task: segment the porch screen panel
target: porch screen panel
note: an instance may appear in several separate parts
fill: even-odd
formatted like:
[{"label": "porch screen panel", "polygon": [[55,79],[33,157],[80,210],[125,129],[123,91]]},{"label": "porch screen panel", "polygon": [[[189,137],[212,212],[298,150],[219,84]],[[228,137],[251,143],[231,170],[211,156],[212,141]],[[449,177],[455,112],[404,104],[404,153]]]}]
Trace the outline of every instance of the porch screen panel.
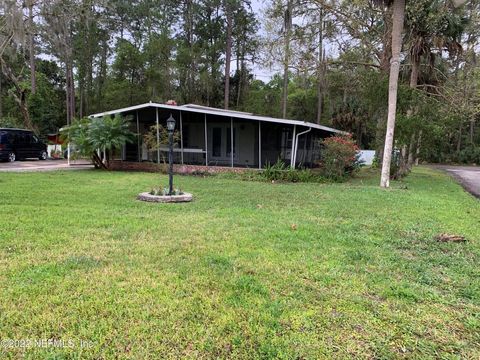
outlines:
[{"label": "porch screen panel", "polygon": [[291,149],[293,137],[293,126],[289,125],[272,123],[266,122],[262,122],[261,135],[261,147],[262,168],[269,164],[273,165],[279,160],[288,165],[290,164],[291,156]]},{"label": "porch screen panel", "polygon": [[[223,129],[220,127],[213,127],[212,130],[212,151],[211,153],[213,157],[221,157],[222,155],[222,135]],[[229,137],[227,137],[228,141]]]},{"label": "porch screen panel", "polygon": [[[184,153],[183,163],[189,165],[205,165],[205,141],[204,114],[198,113],[192,113],[184,111],[182,114],[183,143]],[[178,157],[182,157],[180,153]]]},{"label": "porch screen panel", "polygon": [[[235,167],[258,168],[258,122],[249,120],[244,120],[236,118],[237,119],[233,119],[233,137],[234,165]],[[227,145],[229,157],[231,155],[231,143],[229,140]]]}]

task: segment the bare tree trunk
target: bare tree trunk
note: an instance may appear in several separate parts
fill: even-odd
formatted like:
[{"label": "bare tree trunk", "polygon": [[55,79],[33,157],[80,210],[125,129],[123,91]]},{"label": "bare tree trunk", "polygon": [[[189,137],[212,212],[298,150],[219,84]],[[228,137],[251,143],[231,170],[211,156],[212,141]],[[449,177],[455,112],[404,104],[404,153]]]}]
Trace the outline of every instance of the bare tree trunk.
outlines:
[{"label": "bare tree trunk", "polygon": [[[412,54],[411,58],[412,68],[411,67],[410,85],[409,83],[411,89],[416,89],[418,82],[419,73],[420,65],[420,57],[416,54]],[[415,157],[414,148],[417,144],[415,131],[411,136],[409,145],[408,154],[408,160],[406,164],[407,167],[405,173],[411,170],[413,166]],[[407,113],[407,116],[412,116],[415,111],[415,109],[411,106]]]},{"label": "bare tree trunk", "polygon": [[183,29],[185,33],[185,45],[188,50],[189,66],[185,66],[185,68],[180,71],[180,87],[182,90],[180,93],[183,102],[188,103],[194,102],[193,98],[195,93],[193,77],[193,73],[195,70],[194,66],[193,51],[193,31],[192,8],[192,0],[185,0],[181,2],[183,7],[181,8],[183,24]]},{"label": "bare tree trunk", "polygon": [[71,107],[71,118],[74,119],[76,115],[76,108],[75,91],[75,87],[73,71],[73,62],[71,62],[70,67],[70,85]]},{"label": "bare tree trunk", "polygon": [[473,146],[474,145],[474,141],[475,123],[475,117],[472,117],[470,121],[470,132],[469,136],[470,138],[470,142]]},{"label": "bare tree trunk", "polygon": [[66,93],[67,115],[67,124],[71,124],[72,121],[75,117],[75,88],[74,84],[73,71],[71,62],[69,58],[66,58]]},{"label": "bare tree trunk", "polygon": [[415,90],[418,84],[419,71],[420,67],[420,58],[417,56],[412,56],[412,66],[410,80],[409,87]]},{"label": "bare tree trunk", "polygon": [[16,100],[19,105],[22,115],[24,119],[24,123],[26,127],[27,128],[33,130],[34,130],[33,124],[32,124],[26,103],[25,99],[23,96],[20,101]]},{"label": "bare tree trunk", "polygon": [[133,105],[133,88],[135,76],[135,71],[133,68],[130,74],[130,80],[129,93],[129,100],[130,106]]},{"label": "bare tree trunk", "polygon": [[226,43],[225,74],[225,79],[224,108],[227,109],[229,108],[230,92],[230,67],[231,63],[232,43],[232,12],[231,5],[228,0],[225,0],[225,6],[227,25]]},{"label": "bare tree trunk", "polygon": [[457,148],[457,152],[460,152],[462,143],[462,137],[463,127],[463,123],[460,123],[458,135]]},{"label": "bare tree trunk", "polygon": [[104,154],[105,158],[106,169],[109,169],[110,167],[110,151],[108,150],[104,150]]},{"label": "bare tree trunk", "polygon": [[242,89],[243,91],[244,79],[245,63],[243,57],[240,63],[240,72],[237,74],[239,74],[238,87],[236,103],[236,107],[239,108],[243,94]]},{"label": "bare tree trunk", "polygon": [[380,186],[388,189],[390,180],[390,169],[393,146],[394,135],[396,114],[396,110],[398,86],[398,82],[400,66],[400,55],[402,44],[402,36],[405,13],[405,0],[394,0],[393,7],[392,47],[392,58],[390,66],[389,87],[389,97],[388,110],[387,127],[382,166],[382,170]]},{"label": "bare tree trunk", "polygon": [[408,171],[410,171],[414,164],[415,160],[415,148],[418,143],[416,133],[413,133],[411,136],[408,151],[408,158],[407,165]]},{"label": "bare tree trunk", "polygon": [[28,107],[26,100],[26,91],[21,85],[21,81],[17,78],[8,64],[4,60],[1,56],[0,59],[1,70],[5,76],[12,84],[14,88],[14,91],[10,91],[13,97],[19,108],[24,120],[24,126],[28,129],[35,130],[30,118]]},{"label": "bare tree trunk", "polygon": [[100,102],[103,96],[103,90],[106,79],[107,73],[107,61],[108,45],[106,40],[102,40],[102,48],[100,62],[100,68],[98,80],[97,99],[98,102]]},{"label": "bare tree trunk", "polygon": [[93,60],[90,56],[89,61],[87,73],[87,89],[86,93],[85,106],[84,110],[86,115],[90,114],[90,109],[92,101],[92,95],[91,97],[93,86]]},{"label": "bare tree trunk", "polygon": [[95,150],[92,154],[92,160],[96,168],[107,169],[105,165],[98,155],[96,151]]},{"label": "bare tree trunk", "polygon": [[73,81],[73,75],[72,77],[73,72],[71,63],[69,63],[68,72],[69,86],[67,90],[68,92],[69,101],[70,107],[69,106],[70,112],[70,121],[73,121],[75,117],[75,102],[74,93],[75,93]]},{"label": "bare tree trunk", "polygon": [[65,65],[66,72],[64,73],[66,74],[65,78],[66,82],[65,86],[66,104],[67,126],[68,125],[70,125],[72,123],[70,106],[71,106],[70,101],[70,96],[69,87],[70,89],[69,81],[69,77],[68,62],[66,62]]},{"label": "bare tree trunk", "polygon": [[236,48],[236,60],[235,58],[236,64],[236,73],[238,76],[237,92],[236,95],[235,105],[238,110],[241,96],[241,85],[242,87],[241,80],[241,69],[240,60],[241,54],[240,56],[241,51],[240,49],[241,45],[241,41],[237,41],[235,48]]},{"label": "bare tree trunk", "polygon": [[321,122],[322,113],[323,93],[323,75],[324,77],[323,68],[324,63],[323,46],[323,35],[324,19],[323,8],[320,8],[319,15],[319,44],[317,76],[317,117],[316,121],[319,125]]},{"label": "bare tree trunk", "polygon": [[94,7],[93,2],[88,7],[89,11],[86,19],[88,39],[88,54],[87,69],[86,73],[87,77],[86,82],[86,88],[84,104],[84,108],[83,108],[85,115],[89,115],[92,99],[92,95],[91,97],[93,86],[93,59],[94,55],[93,52],[90,38],[92,37],[91,30],[91,25],[93,17]]},{"label": "bare tree trunk", "polygon": [[[392,7],[390,6],[383,13],[384,30],[382,38],[382,52],[379,60],[381,73],[387,76],[390,69],[390,62],[392,54]],[[376,127],[376,155],[379,165],[381,165],[383,160],[383,154],[385,142],[384,143],[385,137],[384,135],[386,130],[384,113],[387,109],[386,108],[378,115]]]},{"label": "bare tree trunk", "polygon": [[236,108],[238,109],[240,104],[240,100],[242,95],[241,93],[242,87],[242,76],[241,72],[238,72],[239,77],[238,81],[236,101]]},{"label": "bare tree trunk", "polygon": [[389,6],[383,14],[383,21],[385,25],[385,30],[383,34],[382,45],[382,51],[380,61],[380,68],[383,73],[388,73],[390,69],[390,62],[392,55],[392,12],[393,8]]},{"label": "bare tree trunk", "polygon": [[83,117],[84,107],[84,98],[85,100],[84,93],[84,81],[79,79],[79,117],[81,118]]},{"label": "bare tree trunk", "polygon": [[34,1],[32,0],[28,2],[28,8],[29,16],[28,20],[29,26],[28,33],[29,31],[29,50],[30,64],[31,86],[31,93],[34,94],[36,93],[36,66],[34,45],[34,30],[33,13],[33,9]]},{"label": "bare tree trunk", "polygon": [[392,174],[394,179],[399,179],[406,175],[408,171],[407,166],[407,155],[408,157],[407,150],[407,145],[403,144],[401,148],[400,155],[399,167],[397,172],[396,174]]},{"label": "bare tree trunk", "polygon": [[421,144],[422,134],[422,130],[420,130],[418,136],[418,138],[416,148],[415,161],[415,165],[418,166],[419,164],[419,159]]},{"label": "bare tree trunk", "polygon": [[289,69],[290,49],[290,41],[292,22],[292,5],[291,0],[287,0],[287,8],[285,12],[284,19],[285,41],[284,50],[285,51],[284,58],[283,84],[282,101],[282,117],[286,119],[287,113],[288,89],[289,78],[288,73]]}]

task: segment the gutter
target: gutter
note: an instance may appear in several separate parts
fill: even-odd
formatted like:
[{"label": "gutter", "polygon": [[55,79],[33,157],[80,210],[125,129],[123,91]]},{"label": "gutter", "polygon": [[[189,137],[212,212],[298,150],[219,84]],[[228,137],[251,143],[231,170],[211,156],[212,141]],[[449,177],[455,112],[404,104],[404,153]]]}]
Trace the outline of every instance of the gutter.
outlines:
[{"label": "gutter", "polygon": [[294,155],[293,164],[293,168],[295,169],[297,157],[298,145],[298,139],[300,135],[303,135],[310,132],[312,129],[312,127],[311,127],[307,130],[297,134],[296,136],[295,143]]}]

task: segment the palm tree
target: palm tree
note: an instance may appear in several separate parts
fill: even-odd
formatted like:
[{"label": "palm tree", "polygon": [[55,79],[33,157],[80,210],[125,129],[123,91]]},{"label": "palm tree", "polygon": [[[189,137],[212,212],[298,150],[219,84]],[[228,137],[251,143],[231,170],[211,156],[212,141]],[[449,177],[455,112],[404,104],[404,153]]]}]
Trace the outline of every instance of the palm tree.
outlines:
[{"label": "palm tree", "polygon": [[96,118],[92,119],[88,129],[88,137],[93,149],[101,149],[104,153],[104,159],[107,170],[110,165],[110,157],[113,150],[121,148],[124,144],[133,140],[133,133],[130,132],[128,120],[119,115],[115,115],[115,117],[106,116],[101,118]]},{"label": "palm tree", "polygon": [[400,63],[400,55],[402,44],[402,36],[405,13],[405,0],[382,0],[384,1],[374,0],[378,3],[392,7],[393,24],[392,27],[392,57],[390,63],[389,88],[388,103],[388,109],[387,126],[382,165],[382,169],[380,186],[384,188],[389,188],[390,172],[390,167],[392,155],[394,134],[396,115],[396,109]]},{"label": "palm tree", "polygon": [[285,43],[284,48],[284,59],[283,80],[282,103],[282,117],[285,118],[287,117],[288,85],[289,83],[289,78],[288,74],[289,70],[290,52],[290,44],[292,32],[292,6],[293,8],[292,0],[287,0],[286,9],[284,13],[284,39]]},{"label": "palm tree", "polygon": [[[91,157],[96,168],[108,169],[110,165],[110,156],[112,151],[121,148],[126,142],[132,142],[134,135],[129,129],[129,121],[120,115],[116,115],[113,118],[109,116],[91,119],[86,118],[74,121],[72,124],[61,129],[62,136],[66,139],[67,142],[75,145],[75,148],[81,155]],[[99,150],[104,152],[104,161],[100,158],[97,152]]]},{"label": "palm tree", "polygon": [[[457,55],[463,50],[459,40],[465,28],[465,19],[458,13],[451,11],[451,7],[445,2],[434,2],[430,0],[416,1],[408,11],[414,20],[408,26],[409,28],[407,37],[408,39],[411,67],[409,87],[413,89],[417,88],[422,58],[427,59],[432,65],[435,59],[434,48],[441,52],[445,50],[451,55]],[[421,130],[412,133],[408,153],[408,159],[405,170],[409,172],[420,149],[416,149],[421,137]],[[411,108],[407,113],[407,116],[411,116],[415,109]]]},{"label": "palm tree", "polygon": [[[381,177],[380,186],[383,188],[388,188],[390,179],[390,168],[392,155],[396,114],[396,109],[398,86],[398,82],[400,66],[400,54],[402,46],[402,35],[405,16],[405,0],[373,0],[378,4],[391,7],[393,20],[392,33],[392,57],[390,63],[389,88],[387,126],[383,156]],[[468,0],[452,0],[454,6],[457,7],[462,5]]]}]

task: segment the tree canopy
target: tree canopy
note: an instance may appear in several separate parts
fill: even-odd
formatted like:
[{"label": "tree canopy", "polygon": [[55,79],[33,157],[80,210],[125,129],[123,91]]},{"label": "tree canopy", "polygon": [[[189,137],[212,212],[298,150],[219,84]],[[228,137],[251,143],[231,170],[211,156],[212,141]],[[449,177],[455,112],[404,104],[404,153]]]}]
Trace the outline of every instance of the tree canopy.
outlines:
[{"label": "tree canopy", "polygon": [[[24,126],[44,135],[89,114],[150,101],[163,102],[173,99],[180,103],[193,103],[321,123],[351,132],[360,147],[383,150],[387,117],[389,67],[392,56],[392,7],[388,3],[369,0],[272,0],[261,3],[264,11],[258,12],[259,3],[248,0],[134,0],[67,0],[37,1],[3,0],[0,5],[0,125]],[[480,133],[477,128],[480,106],[478,52],[480,1],[474,0],[455,6],[451,0],[406,1],[404,28],[399,59],[398,103],[394,149],[405,149],[405,160],[480,162]]]}]

